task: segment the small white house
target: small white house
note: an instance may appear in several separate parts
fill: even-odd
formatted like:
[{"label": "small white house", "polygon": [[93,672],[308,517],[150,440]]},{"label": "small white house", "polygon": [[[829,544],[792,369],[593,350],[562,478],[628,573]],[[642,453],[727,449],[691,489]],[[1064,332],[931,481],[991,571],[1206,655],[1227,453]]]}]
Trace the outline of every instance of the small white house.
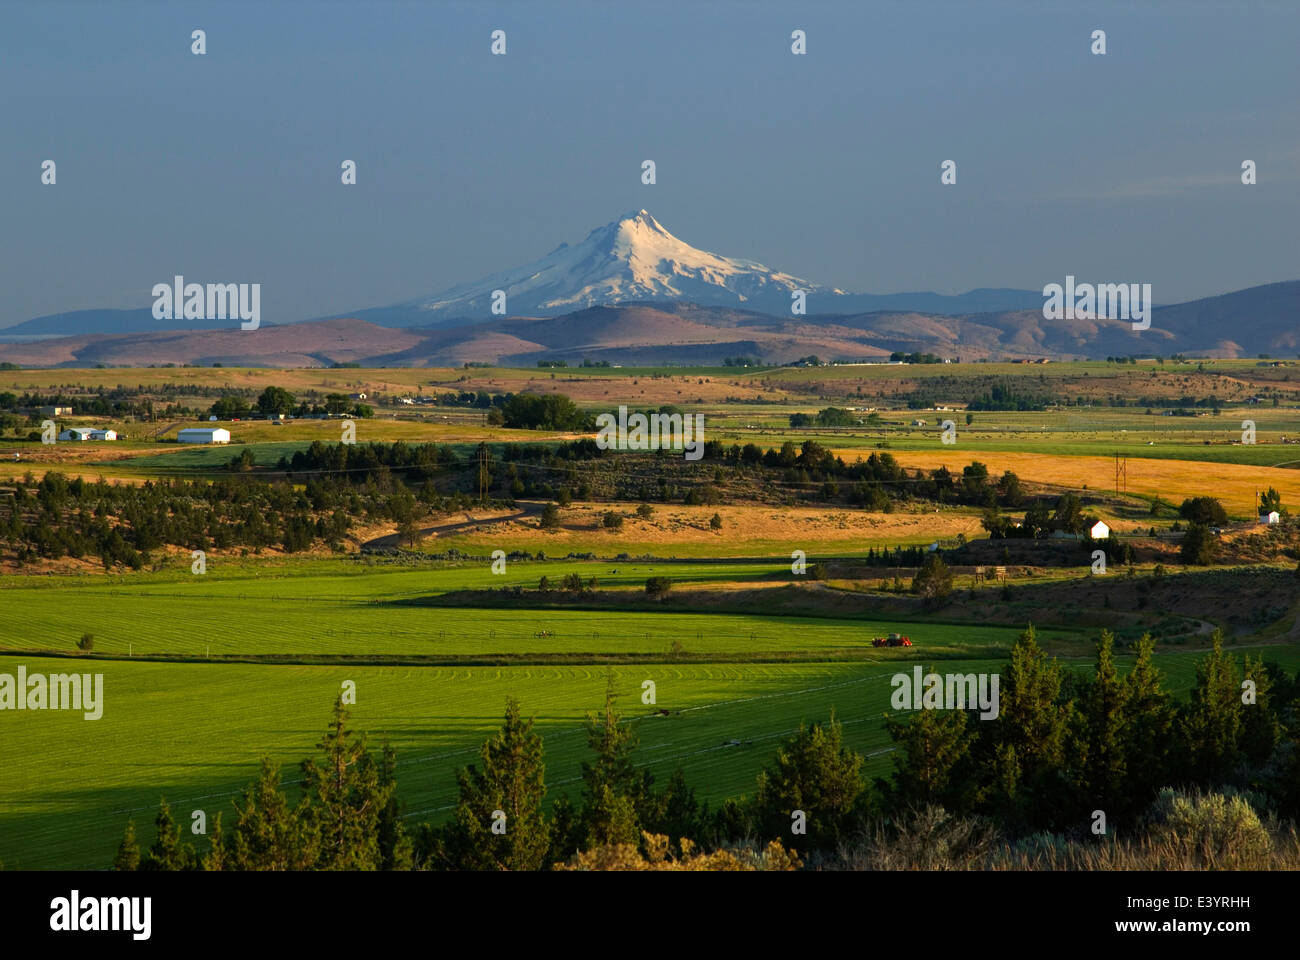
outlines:
[{"label": "small white house", "polygon": [[91,440],[94,431],[88,428],[74,428],[76,427],[65,430],[57,436],[60,441],[70,441],[79,442]]},{"label": "small white house", "polygon": [[221,428],[187,428],[179,431],[177,436],[180,443],[208,444],[225,444],[230,442],[231,436],[228,430]]},{"label": "small white house", "polygon": [[1110,537],[1111,531],[1107,524],[1100,520],[1089,529],[1089,534],[1092,539],[1105,539]]},{"label": "small white house", "polygon": [[1280,523],[1281,518],[1278,511],[1272,511],[1260,515],[1259,520],[1261,524],[1271,525]]},{"label": "small white house", "polygon": [[94,429],[90,431],[90,439],[100,441],[115,441],[119,438],[116,431],[109,429]]}]

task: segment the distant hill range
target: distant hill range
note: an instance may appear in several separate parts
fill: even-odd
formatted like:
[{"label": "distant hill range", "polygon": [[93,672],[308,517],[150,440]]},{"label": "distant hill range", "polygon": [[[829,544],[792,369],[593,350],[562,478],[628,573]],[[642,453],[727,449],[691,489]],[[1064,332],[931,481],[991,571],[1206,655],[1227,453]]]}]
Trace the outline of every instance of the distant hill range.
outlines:
[{"label": "distant hill range", "polygon": [[[711,363],[739,355],[779,363],[810,355],[837,361],[881,359],[896,351],[929,353],[963,359],[1074,358],[1141,353],[1228,356],[1300,354],[1300,281],[1277,283],[1153,310],[1150,329],[1135,332],[1127,320],[1044,320],[1041,291],[981,288],[955,297],[928,293],[878,295],[850,293],[804,280],[751,261],[724,257],[692,247],[672,235],[642,209],[596,229],[577,245],[562,244],[540,260],[417,300],[294,324],[263,324],[258,331],[242,331],[236,320],[188,321],[177,331],[178,321],[155,320],[151,310],[90,310],[37,318],[0,331],[0,338],[42,337],[28,342],[0,342],[0,359],[31,366],[141,365],[175,363],[304,367],[354,361],[370,366],[446,366],[470,361],[531,365],[540,359],[605,360],[618,364]],[[791,315],[792,293],[805,294],[807,315]],[[503,292],[508,316],[492,316],[495,292]]]}]

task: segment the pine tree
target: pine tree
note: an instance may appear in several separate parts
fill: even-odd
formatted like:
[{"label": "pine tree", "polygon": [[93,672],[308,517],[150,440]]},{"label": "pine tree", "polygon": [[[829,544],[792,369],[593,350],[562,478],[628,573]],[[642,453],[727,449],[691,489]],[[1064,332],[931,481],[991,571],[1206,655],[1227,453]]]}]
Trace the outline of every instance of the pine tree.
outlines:
[{"label": "pine tree", "polygon": [[157,838],[149,850],[140,868],[147,871],[175,871],[194,870],[198,864],[194,849],[182,839],[181,825],[173,821],[169,805],[162,798],[155,822],[157,830]]},{"label": "pine tree", "polygon": [[382,870],[410,870],[413,864],[413,844],[402,818],[402,806],[396,794],[396,755],[391,746],[386,743],[382,753],[379,775],[380,787],[388,793],[388,802],[381,811],[379,826],[379,840]]},{"label": "pine tree", "polygon": [[221,812],[217,812],[214,818],[211,831],[209,852],[202,858],[202,869],[207,872],[221,872],[226,870],[229,865],[228,841],[224,834]]},{"label": "pine tree", "polygon": [[383,861],[379,840],[379,821],[395,789],[395,784],[381,785],[379,765],[367,751],[364,735],[356,739],[347,725],[349,714],[340,697],[335,701],[334,718],[326,734],[317,746],[324,752],[323,763],[310,759],[302,763],[304,799],[298,811],[299,816],[320,833],[320,847],[315,869],[330,870],[378,870]]},{"label": "pine tree", "polygon": [[1262,661],[1262,657],[1247,655],[1245,659],[1244,681],[1254,681],[1254,704],[1242,704],[1242,717],[1240,745],[1248,761],[1256,765],[1264,764],[1271,755],[1281,736],[1281,725],[1273,707],[1272,680]]},{"label": "pine tree", "polygon": [[549,826],[550,844],[545,857],[545,864],[549,866],[566,861],[581,847],[581,831],[583,826],[578,813],[566,795],[562,795],[552,805],[551,818]]},{"label": "pine tree", "polygon": [[1104,629],[1097,644],[1097,661],[1093,679],[1086,689],[1082,713],[1086,751],[1081,773],[1086,802],[1112,813],[1127,805],[1126,786],[1125,729],[1127,719],[1126,702],[1127,689],[1118,676],[1113,654],[1114,636]]},{"label": "pine tree", "polygon": [[894,771],[892,781],[877,779],[877,784],[892,814],[933,805],[942,806],[950,812],[963,813],[968,809],[975,785],[966,768],[974,735],[968,729],[968,717],[965,711],[919,710],[905,720],[893,717],[887,718],[886,729],[896,746],[893,758]]},{"label": "pine tree", "polygon": [[120,871],[134,871],[140,869],[140,852],[133,820],[129,821],[113,863],[113,869]]},{"label": "pine tree", "polygon": [[637,809],[644,802],[649,784],[648,774],[638,775],[631,758],[637,742],[635,733],[628,724],[620,725],[612,672],[608,677],[604,708],[602,715],[588,714],[586,726],[589,745],[595,755],[593,762],[582,764],[582,775],[585,785],[582,818],[584,842],[588,847],[612,843],[638,843],[641,832]]},{"label": "pine tree", "polygon": [[1135,808],[1144,807],[1153,799],[1156,791],[1167,784],[1170,760],[1169,755],[1170,733],[1174,723],[1174,713],[1169,695],[1162,689],[1160,673],[1153,664],[1154,639],[1145,634],[1137,643],[1135,662],[1124,680],[1124,701],[1125,721],[1122,731],[1127,778],[1125,793]]},{"label": "pine tree", "polygon": [[649,833],[667,836],[671,842],[679,842],[684,838],[698,844],[704,842],[709,816],[707,804],[701,804],[695,794],[694,788],[687,783],[683,770],[677,766],[663,790],[655,793],[650,804],[651,809],[642,816],[642,829]]},{"label": "pine tree", "polygon": [[1231,657],[1223,652],[1223,632],[1216,628],[1212,638],[1212,652],[1196,664],[1197,677],[1190,699],[1183,712],[1180,724],[1186,749],[1185,762],[1187,776],[1202,782],[1218,782],[1226,777],[1238,761],[1242,718],[1241,689],[1236,665]]},{"label": "pine tree", "polygon": [[842,743],[842,726],[832,713],[828,725],[801,726],[779,748],[773,765],[759,774],[755,802],[760,820],[769,838],[789,838],[794,810],[802,810],[806,816],[807,844],[816,847],[832,846],[851,828],[853,814],[865,787],[861,775],[862,757]]},{"label": "pine tree", "polygon": [[1000,679],[1000,711],[997,723],[981,724],[980,733],[992,742],[980,752],[995,756],[994,779],[998,785],[990,798],[994,808],[1014,826],[1024,825],[1014,821],[1026,820],[1031,825],[1050,825],[1069,809],[1071,795],[1066,768],[1066,746],[1075,711],[1072,704],[1061,699],[1063,667],[1038,646],[1032,623],[1018,638],[1011,651],[1011,662]]},{"label": "pine tree", "polygon": [[239,870],[298,870],[310,868],[317,858],[318,834],[300,820],[280,787],[280,771],[269,758],[263,758],[258,778],[244,790],[234,805],[238,816],[232,838],[230,858],[232,868]]},{"label": "pine tree", "polygon": [[[483,744],[480,755],[481,769],[472,765],[458,772],[459,799],[454,822],[460,834],[457,848],[462,869],[527,871],[540,869],[544,864],[550,841],[549,827],[543,815],[545,788],[542,737],[533,731],[533,720],[522,720],[518,701],[512,698],[507,700],[504,725],[494,737]],[[505,813],[504,833],[493,833],[495,811]]]}]

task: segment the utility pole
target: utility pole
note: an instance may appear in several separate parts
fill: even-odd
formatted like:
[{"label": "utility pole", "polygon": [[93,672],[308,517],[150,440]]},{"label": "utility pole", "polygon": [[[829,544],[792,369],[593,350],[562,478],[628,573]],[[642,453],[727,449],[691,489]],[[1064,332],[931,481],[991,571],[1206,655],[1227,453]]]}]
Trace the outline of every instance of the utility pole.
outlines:
[{"label": "utility pole", "polygon": [[485,505],[490,478],[489,467],[490,459],[489,450],[485,442],[478,447],[478,476],[480,505]]}]

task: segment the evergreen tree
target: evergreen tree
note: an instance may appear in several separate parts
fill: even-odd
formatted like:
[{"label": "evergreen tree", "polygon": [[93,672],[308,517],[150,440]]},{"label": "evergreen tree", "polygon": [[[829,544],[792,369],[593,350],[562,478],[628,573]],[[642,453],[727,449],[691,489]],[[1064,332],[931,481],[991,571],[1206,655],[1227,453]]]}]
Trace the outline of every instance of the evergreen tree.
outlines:
[{"label": "evergreen tree", "polygon": [[377,870],[383,866],[383,858],[379,840],[379,821],[395,790],[395,783],[381,784],[380,766],[367,751],[364,735],[356,739],[347,725],[349,714],[340,697],[335,701],[334,718],[326,734],[318,746],[324,753],[323,763],[310,759],[302,763],[304,799],[298,810],[298,815],[320,833],[320,849],[316,868],[326,870]]},{"label": "evergreen tree", "polygon": [[641,830],[638,809],[646,800],[650,784],[649,772],[638,774],[631,760],[637,741],[634,731],[626,724],[619,726],[613,673],[608,675],[604,709],[602,715],[588,714],[586,726],[589,745],[595,755],[594,762],[582,764],[582,775],[585,785],[582,819],[584,841],[588,847],[608,843],[639,843]]},{"label": "evergreen tree", "polygon": [[1124,702],[1125,722],[1122,728],[1127,779],[1125,794],[1136,808],[1145,807],[1153,798],[1155,793],[1168,780],[1170,733],[1174,723],[1174,713],[1169,696],[1162,688],[1160,675],[1152,660],[1155,642],[1149,635],[1144,635],[1137,643],[1135,662],[1124,680]]},{"label": "evergreen tree", "polygon": [[280,788],[280,771],[269,758],[263,758],[258,778],[243,791],[240,798],[234,804],[238,817],[233,833],[229,860],[232,868],[239,870],[294,870],[309,869],[316,861],[319,837],[312,828],[300,820]]},{"label": "evergreen tree", "polygon": [[1281,725],[1273,707],[1272,680],[1262,661],[1262,657],[1247,655],[1245,659],[1244,681],[1254,681],[1254,704],[1243,703],[1241,709],[1242,716],[1240,746],[1248,761],[1256,765],[1261,765],[1269,759],[1281,736]]},{"label": "evergreen tree", "polygon": [[802,810],[806,816],[807,844],[816,847],[831,846],[851,829],[855,810],[865,789],[860,770],[863,758],[842,743],[842,726],[832,713],[828,724],[801,725],[795,733],[779,747],[773,765],[759,774],[755,803],[760,822],[768,838],[790,838],[793,811]]},{"label": "evergreen tree", "polygon": [[1073,706],[1060,698],[1064,669],[1038,646],[1032,623],[1018,638],[1011,651],[1011,661],[1000,681],[1000,711],[997,723],[981,724],[980,733],[991,739],[991,752],[997,760],[993,778],[999,785],[989,800],[1010,826],[1020,826],[1022,820],[1034,825],[1050,825],[1071,806],[1065,766],[1067,738],[1074,714]]},{"label": "evergreen tree", "polygon": [[120,871],[134,871],[140,868],[140,852],[133,820],[129,821],[113,863],[113,869]]},{"label": "evergreen tree", "polygon": [[921,809],[929,805],[941,806],[953,813],[963,813],[969,808],[976,784],[968,768],[973,735],[968,728],[968,714],[964,711],[919,710],[904,719],[890,716],[886,721],[886,729],[896,746],[893,758],[894,771],[892,780],[877,779],[876,783],[891,813],[900,813],[909,809]]},{"label": "evergreen tree", "polygon": [[683,769],[677,767],[661,792],[655,793],[650,805],[652,809],[643,818],[642,829],[649,833],[665,835],[672,842],[679,842],[685,838],[697,844],[704,842],[709,816],[707,804],[701,804],[696,797],[694,789],[687,783]]},{"label": "evergreen tree", "polygon": [[396,756],[392,746],[385,744],[381,758],[379,781],[381,789],[388,793],[388,802],[381,811],[379,826],[379,840],[382,870],[407,870],[413,867],[413,844],[402,818],[402,806],[397,797],[396,788]]},{"label": "evergreen tree", "polygon": [[155,842],[150,848],[140,868],[147,871],[175,871],[194,870],[198,864],[194,849],[182,839],[182,829],[180,824],[174,822],[169,805],[162,798],[156,819],[157,835]]},{"label": "evergreen tree", "polygon": [[1097,643],[1097,659],[1093,680],[1086,688],[1082,707],[1083,737],[1086,748],[1081,767],[1081,777],[1086,803],[1113,813],[1127,805],[1126,781],[1125,728],[1128,718],[1125,699],[1128,691],[1118,675],[1113,654],[1114,636],[1107,630],[1103,630]]},{"label": "evergreen tree", "polygon": [[209,872],[223,872],[229,867],[229,854],[228,841],[224,835],[221,812],[217,812],[214,818],[210,839],[210,846],[209,851],[202,859],[202,870]]},{"label": "evergreen tree", "polygon": [[545,864],[549,866],[567,861],[581,846],[581,832],[583,827],[578,813],[565,794],[553,802],[549,827],[550,845],[545,856]]},{"label": "evergreen tree", "polygon": [[[483,744],[480,755],[481,768],[472,765],[458,772],[459,798],[455,816],[456,828],[460,835],[456,846],[461,868],[524,871],[541,869],[550,845],[549,827],[543,813],[545,788],[542,737],[533,731],[533,720],[522,720],[518,701],[511,697],[507,700],[504,725],[494,737]],[[505,813],[504,833],[493,832],[496,810]]]},{"label": "evergreen tree", "polygon": [[1186,774],[1195,781],[1218,782],[1226,777],[1239,760],[1239,744],[1242,718],[1241,689],[1236,666],[1231,657],[1223,652],[1223,635],[1221,629],[1216,629],[1212,638],[1212,650],[1196,667],[1197,677],[1188,703],[1183,711],[1180,726],[1186,751],[1184,761]]},{"label": "evergreen tree", "polygon": [[949,568],[936,552],[927,555],[912,584],[912,591],[920,596],[930,604],[939,604],[951,594],[953,586],[953,576]]}]

